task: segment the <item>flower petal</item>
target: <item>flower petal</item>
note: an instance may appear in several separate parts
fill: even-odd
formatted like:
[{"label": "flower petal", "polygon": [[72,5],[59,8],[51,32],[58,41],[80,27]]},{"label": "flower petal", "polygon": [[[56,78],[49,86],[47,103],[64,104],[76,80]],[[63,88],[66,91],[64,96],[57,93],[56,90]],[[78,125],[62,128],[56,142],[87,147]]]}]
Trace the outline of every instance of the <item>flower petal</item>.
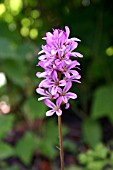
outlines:
[{"label": "flower petal", "polygon": [[46,112],[46,116],[51,116],[56,112],[54,110],[50,110]]},{"label": "flower petal", "polygon": [[48,97],[44,96],[46,97],[42,97],[38,98],[38,102],[39,101],[49,98],[49,95]]},{"label": "flower petal", "polygon": [[57,73],[58,72],[54,71],[52,73],[52,78],[54,81],[58,81]]},{"label": "flower petal", "polygon": [[70,105],[69,103],[66,103],[65,109],[67,109],[71,106]]},{"label": "flower petal", "polygon": [[76,47],[77,49],[78,43],[77,42],[73,42],[70,46],[70,50],[73,51]]},{"label": "flower petal", "polygon": [[57,39],[58,37],[58,29],[55,29],[53,33],[54,34],[54,38]]},{"label": "flower petal", "polygon": [[54,95],[57,93],[58,87],[57,86],[53,86],[51,89],[51,94]]},{"label": "flower petal", "polygon": [[70,74],[68,72],[64,72],[64,75],[67,77],[65,78],[70,78]]},{"label": "flower petal", "polygon": [[55,104],[48,99],[45,99],[44,102],[48,107],[52,108],[52,109],[56,107]]},{"label": "flower petal", "polygon": [[46,80],[42,80],[39,85],[39,87],[43,87],[47,88],[51,86],[50,85],[48,81],[49,80],[44,79]]},{"label": "flower petal", "polygon": [[46,39],[52,40],[53,34],[51,32],[47,32],[46,35],[47,36]]},{"label": "flower petal", "polygon": [[80,65],[80,63],[76,60],[72,62],[71,63],[68,67],[68,69],[75,68],[75,66]]},{"label": "flower petal", "polygon": [[75,77],[77,75],[78,77],[79,73],[75,70],[70,70],[70,71]]},{"label": "flower petal", "polygon": [[62,91],[62,90],[59,86],[58,91],[61,95]]},{"label": "flower petal", "polygon": [[62,96],[62,99],[65,104],[66,102],[67,104],[68,100],[66,96]]},{"label": "flower petal", "polygon": [[59,86],[65,86],[66,85],[66,81],[64,80],[60,80],[59,82]]},{"label": "flower petal", "polygon": [[59,108],[60,107],[63,100],[62,101],[62,96],[61,96],[57,99],[56,104]]},{"label": "flower petal", "polygon": [[41,72],[43,73],[37,72],[36,75],[38,78],[46,77],[47,73],[48,72]]},{"label": "flower petal", "polygon": [[66,92],[71,88],[72,84],[71,82],[67,82],[63,90],[65,92]]},{"label": "flower petal", "polygon": [[81,41],[81,40],[75,37],[74,37],[70,39],[76,41]]},{"label": "flower petal", "polygon": [[52,49],[51,52],[52,55],[54,55],[58,52],[56,50]]},{"label": "flower petal", "polygon": [[84,58],[83,57],[83,55],[78,52],[73,52],[73,56],[76,57]]},{"label": "flower petal", "polygon": [[60,109],[59,108],[56,112],[57,115],[60,116],[62,115],[62,110]]},{"label": "flower petal", "polygon": [[76,79],[80,79],[81,77],[82,76],[78,73],[77,75],[73,75],[71,76],[72,80]]},{"label": "flower petal", "polygon": [[36,92],[42,95],[47,95],[44,89],[40,88],[38,88],[37,87]]},{"label": "flower petal", "polygon": [[81,83],[81,81],[75,80],[72,81],[74,82]]},{"label": "flower petal", "polygon": [[65,26],[66,34],[68,39],[70,32],[70,30],[68,26]]},{"label": "flower petal", "polygon": [[40,54],[44,53],[44,50],[42,50],[37,54],[41,55]]},{"label": "flower petal", "polygon": [[40,60],[44,60],[46,57],[46,55],[42,55],[37,58]]},{"label": "flower petal", "polygon": [[66,96],[72,99],[76,99],[77,97],[77,95],[75,93],[69,92],[65,94],[67,95]]}]

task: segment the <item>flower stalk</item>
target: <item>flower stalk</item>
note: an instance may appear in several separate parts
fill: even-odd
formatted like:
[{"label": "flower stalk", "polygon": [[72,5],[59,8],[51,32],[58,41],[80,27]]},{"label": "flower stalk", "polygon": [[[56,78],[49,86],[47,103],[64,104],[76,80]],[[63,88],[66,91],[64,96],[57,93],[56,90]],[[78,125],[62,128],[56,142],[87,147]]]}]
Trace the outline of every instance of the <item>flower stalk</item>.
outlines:
[{"label": "flower stalk", "polygon": [[63,148],[62,135],[62,125],[61,116],[58,116],[58,125],[59,137],[60,151],[60,158],[61,166],[61,170],[64,170],[64,157]]},{"label": "flower stalk", "polygon": [[42,96],[38,98],[38,101],[43,100],[44,100],[45,105],[46,105],[51,109],[46,112],[46,116],[51,116],[55,113],[58,117],[59,140],[60,146],[60,154],[61,166],[61,170],[64,170],[64,158],[62,140],[62,124],[61,119],[62,111],[61,106],[65,104],[65,109],[68,109],[70,107],[69,100],[71,99],[75,99],[77,98],[77,94],[70,91],[71,87],[72,87],[73,83],[80,83],[79,78],[80,80],[81,76],[79,73],[80,67],[79,69],[80,64],[77,60],[78,57],[82,58],[84,56],[78,52],[75,51],[78,45],[78,42],[80,42],[80,39],[76,38],[77,37],[69,38],[70,30],[68,26],[65,26],[65,31],[58,29],[53,29],[53,33],[49,32],[46,33],[46,37],[42,38],[46,41],[46,45],[42,45],[42,50],[38,53],[39,55],[38,59],[39,61],[37,65],[37,66],[42,68],[44,72],[37,72],[36,76],[39,78],[43,78],[43,79],[39,84],[36,90],[36,92]]}]

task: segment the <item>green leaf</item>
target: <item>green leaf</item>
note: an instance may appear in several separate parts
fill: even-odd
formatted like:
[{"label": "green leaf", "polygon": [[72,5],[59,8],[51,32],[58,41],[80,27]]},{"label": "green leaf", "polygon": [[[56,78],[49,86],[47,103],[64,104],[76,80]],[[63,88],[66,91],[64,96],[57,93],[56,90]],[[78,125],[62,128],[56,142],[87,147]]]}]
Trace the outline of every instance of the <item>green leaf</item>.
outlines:
[{"label": "green leaf", "polygon": [[73,165],[70,166],[64,169],[67,170],[83,170],[83,169],[77,166]]},{"label": "green leaf", "polygon": [[95,91],[94,101],[93,101],[91,114],[92,118],[97,119],[102,117],[105,116],[109,117],[113,122],[113,85],[111,86],[105,86],[100,88]]},{"label": "green leaf", "polygon": [[5,60],[4,63],[4,65],[2,65],[2,69],[3,71],[10,80],[14,82],[12,83],[16,83],[15,84],[23,87],[25,84],[25,80],[27,69],[25,63],[21,62],[23,61],[18,60],[14,60],[8,59],[10,60]]},{"label": "green leaf", "polygon": [[[8,42],[9,40],[11,44],[12,41],[16,43],[20,43],[21,39],[22,40],[21,36],[18,31],[16,28],[16,30],[12,32],[11,30],[10,32],[9,26],[10,25],[5,22],[4,23],[2,19],[2,23],[0,19],[0,37],[4,37],[2,38],[6,37],[4,38],[8,39]],[[8,15],[9,17],[9,14]]]},{"label": "green leaf", "polygon": [[92,147],[96,146],[101,140],[102,136],[102,133],[100,125],[97,121],[94,121],[90,119],[85,119],[87,120],[84,120],[82,128],[84,141]]},{"label": "green leaf", "polygon": [[14,151],[12,147],[8,144],[4,143],[0,141],[0,159],[5,159],[13,155],[14,155]]},{"label": "green leaf", "polygon": [[54,160],[57,154],[56,150],[57,152],[57,148],[55,146],[51,145],[50,141],[46,138],[45,138],[41,140],[40,139],[39,147],[42,155],[43,155],[53,160],[53,158]]},{"label": "green leaf", "polygon": [[0,118],[0,138],[2,138],[6,136],[8,132],[12,129],[14,118],[14,116],[12,115],[1,115]]},{"label": "green leaf", "polygon": [[56,151],[58,150],[56,148],[57,142],[59,146],[58,139],[58,128],[56,124],[55,120],[52,119],[52,120],[47,121],[46,125],[45,126],[44,137],[40,140],[39,145],[39,147],[42,155],[43,154],[45,156],[51,158],[49,159],[54,159],[56,157],[57,153]]},{"label": "green leaf", "polygon": [[71,151],[70,152],[75,154],[76,152],[76,146],[74,142],[70,140],[66,139],[68,140],[64,140],[63,143],[63,148],[67,150],[67,151]]},{"label": "green leaf", "polygon": [[20,170],[22,168],[18,165],[16,165],[12,166],[4,169],[7,170]]},{"label": "green leaf", "polygon": [[49,142],[53,147],[57,142],[58,140],[58,128],[55,121],[54,120],[50,120],[46,123],[45,130],[45,137]]},{"label": "green leaf", "polygon": [[[101,143],[99,143],[94,149],[94,153],[95,159],[104,159],[105,160],[106,159],[109,152],[109,149],[106,147]],[[101,151],[101,152],[100,153],[100,151]]]},{"label": "green leaf", "polygon": [[45,116],[46,110],[47,108],[43,101],[40,101],[40,102],[36,99],[32,98],[28,98],[25,103],[23,108],[25,113],[28,118],[28,119],[32,120],[31,119],[33,120],[37,118],[44,118]]},{"label": "green leaf", "polygon": [[91,65],[90,63],[87,71],[87,78],[89,82],[94,83],[96,82],[94,81],[97,81],[103,78],[104,76],[104,70],[102,61],[98,59],[99,60],[95,59],[92,63],[91,61]]},{"label": "green leaf", "polygon": [[105,165],[106,165],[106,161],[100,160],[99,161],[95,161],[97,162],[93,161],[88,163],[87,168],[89,170],[102,170]]},{"label": "green leaf", "polygon": [[110,159],[113,166],[113,152],[111,152],[111,156]]},{"label": "green leaf", "polygon": [[[45,156],[50,157],[48,158],[53,159],[55,158],[57,154],[57,150],[56,146],[59,146],[59,142],[58,131],[58,127],[57,123],[54,119],[50,119],[50,121],[49,119],[45,125],[44,130],[44,137],[40,140],[39,145],[39,147],[42,155],[43,154]],[[64,135],[65,135],[67,131],[68,131],[66,127],[63,127],[64,131]],[[72,146],[71,144],[70,148]],[[51,154],[48,154],[49,153]]]},{"label": "green leaf", "polygon": [[14,58],[16,57],[16,56],[15,47],[14,49],[13,45],[8,39],[4,38],[0,38],[0,59]]},{"label": "green leaf", "polygon": [[29,165],[32,159],[33,154],[36,147],[36,139],[33,133],[27,132],[17,143],[15,149],[16,154],[21,160],[22,161],[27,165]]},{"label": "green leaf", "polygon": [[35,47],[30,43],[24,43],[26,44],[22,44],[17,47],[17,54],[19,54],[21,60],[30,59],[32,59],[32,56],[34,52]]},{"label": "green leaf", "polygon": [[85,165],[88,164],[88,163],[93,161],[94,160],[91,154],[91,157],[90,155],[89,157],[87,153],[82,153],[80,154],[79,154],[78,158],[81,164]]}]

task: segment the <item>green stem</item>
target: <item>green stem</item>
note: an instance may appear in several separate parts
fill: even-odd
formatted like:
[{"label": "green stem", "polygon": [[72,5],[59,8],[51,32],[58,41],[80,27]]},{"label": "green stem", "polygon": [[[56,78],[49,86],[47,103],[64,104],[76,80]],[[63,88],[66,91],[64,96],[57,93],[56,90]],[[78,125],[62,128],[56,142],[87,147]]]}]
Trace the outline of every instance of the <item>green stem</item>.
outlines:
[{"label": "green stem", "polygon": [[61,170],[64,170],[64,160],[63,147],[62,142],[63,144],[62,139],[62,127],[61,116],[58,116],[58,124],[59,136],[60,150],[60,158],[61,166]]}]

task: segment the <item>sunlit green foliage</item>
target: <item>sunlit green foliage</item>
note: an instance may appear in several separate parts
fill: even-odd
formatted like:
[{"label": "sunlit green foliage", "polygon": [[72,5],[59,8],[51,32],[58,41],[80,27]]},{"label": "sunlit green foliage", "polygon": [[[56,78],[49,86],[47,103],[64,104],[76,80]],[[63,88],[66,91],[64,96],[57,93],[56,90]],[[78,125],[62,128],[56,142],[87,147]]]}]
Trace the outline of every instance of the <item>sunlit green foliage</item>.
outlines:
[{"label": "sunlit green foliage", "polygon": [[113,153],[108,149],[110,148],[108,148],[102,144],[101,143],[97,145],[94,149],[95,150],[89,150],[85,153],[81,153],[79,156],[79,160],[80,162],[84,167],[83,166],[84,170],[102,170],[106,167],[108,167],[109,170],[112,170],[113,165],[112,158]]}]

